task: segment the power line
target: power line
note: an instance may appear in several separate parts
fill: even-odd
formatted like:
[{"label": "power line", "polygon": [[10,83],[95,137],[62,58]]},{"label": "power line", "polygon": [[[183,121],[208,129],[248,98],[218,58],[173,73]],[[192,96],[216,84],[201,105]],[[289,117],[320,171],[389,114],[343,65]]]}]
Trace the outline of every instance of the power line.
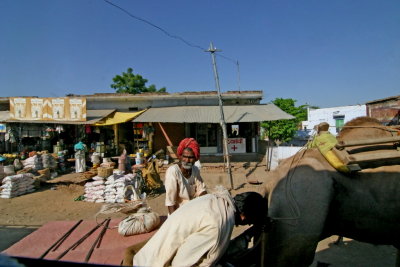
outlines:
[{"label": "power line", "polygon": [[[159,30],[169,37],[172,38],[182,41],[182,42],[191,47],[197,48],[203,51],[207,49],[200,46],[201,45],[194,44],[184,39],[184,38],[170,33],[166,30],[159,26],[158,26],[151,22],[135,15],[123,8],[115,4],[108,0],[103,0],[107,3],[111,5],[120,10],[128,15],[133,18],[149,25]],[[217,56],[219,56],[236,64],[237,64],[238,61],[229,57],[218,54]]]},{"label": "power line", "polygon": [[[172,38],[182,41],[182,42],[191,47],[199,49],[203,51],[207,50],[199,45],[197,45],[192,43],[179,36],[175,35],[172,34],[167,31],[161,27],[156,25],[153,23],[147,20],[142,18],[135,15],[123,8],[115,4],[108,0],[103,0],[110,5],[111,5],[125,13],[129,16],[133,18],[151,26],[159,30],[169,37]],[[238,79],[238,89],[240,92],[240,76],[239,65],[239,61],[219,54],[216,55],[219,56],[227,60],[232,62],[237,66],[239,78]]]},{"label": "power line", "polygon": [[203,51],[206,49],[198,45],[193,44],[181,37],[176,35],[170,34],[169,32],[162,28],[154,24],[147,20],[134,15],[125,9],[107,0],[103,0],[107,3],[119,9],[131,17],[135,19],[143,22],[159,30],[169,37],[176,39],[177,39],[183,42],[187,45],[192,47],[197,48]]}]

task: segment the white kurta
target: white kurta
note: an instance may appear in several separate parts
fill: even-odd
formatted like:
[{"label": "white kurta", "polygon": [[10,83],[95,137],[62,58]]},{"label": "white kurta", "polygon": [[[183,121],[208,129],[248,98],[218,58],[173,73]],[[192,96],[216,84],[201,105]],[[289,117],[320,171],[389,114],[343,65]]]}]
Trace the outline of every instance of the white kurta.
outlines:
[{"label": "white kurta", "polygon": [[82,150],[77,150],[75,153],[75,167],[76,173],[86,172],[86,167],[85,152]]},{"label": "white kurta", "polygon": [[176,266],[180,267],[185,266],[213,266],[220,258],[226,250],[228,246],[234,224],[234,215],[235,209],[233,201],[228,191],[224,189],[216,193],[204,195],[189,202],[181,207],[172,214],[168,218],[157,232],[135,256],[133,260],[133,266],[141,267]]},{"label": "white kurta", "polygon": [[184,177],[178,165],[174,164],[168,168],[166,172],[164,186],[165,184],[166,193],[165,206],[174,206],[176,203],[180,206],[185,203],[198,196],[203,192],[206,191],[206,187],[204,183],[200,174],[200,170],[195,166],[192,167],[192,174],[188,179]]}]

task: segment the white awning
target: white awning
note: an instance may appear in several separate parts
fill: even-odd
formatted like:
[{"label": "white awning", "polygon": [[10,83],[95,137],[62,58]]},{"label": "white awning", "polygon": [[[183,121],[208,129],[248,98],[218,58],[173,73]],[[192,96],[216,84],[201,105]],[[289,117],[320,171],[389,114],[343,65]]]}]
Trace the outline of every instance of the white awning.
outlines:
[{"label": "white awning", "polygon": [[[220,110],[219,106],[176,106],[174,107],[170,107],[150,108],[146,111],[134,119],[133,122],[153,122],[176,123],[220,123]],[[228,123],[251,122],[255,122],[270,121],[288,119],[293,119],[293,116],[283,111],[273,104],[265,104],[260,105],[249,105],[223,106],[225,122]]]}]

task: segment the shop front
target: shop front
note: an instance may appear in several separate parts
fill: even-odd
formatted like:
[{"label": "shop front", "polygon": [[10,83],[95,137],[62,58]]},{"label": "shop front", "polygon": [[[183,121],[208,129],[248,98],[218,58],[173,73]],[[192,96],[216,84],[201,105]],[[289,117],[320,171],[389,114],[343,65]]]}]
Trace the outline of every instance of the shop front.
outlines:
[{"label": "shop front", "polygon": [[9,98],[10,106],[10,111],[1,111],[0,118],[1,127],[0,132],[0,153],[20,154],[21,152],[40,151],[47,151],[51,153],[57,153],[61,151],[66,151],[71,156],[74,152],[73,146],[79,141],[88,142],[88,130],[90,124],[93,124],[105,118],[116,110],[86,110],[86,100],[83,98],[44,98],[22,97]]},{"label": "shop front", "polygon": [[125,148],[128,154],[134,154],[140,149],[150,151],[152,142],[150,140],[152,136],[151,131],[151,127],[149,125],[141,123],[134,123],[131,121],[146,110],[135,112],[113,112],[103,119],[91,125],[91,127],[95,133],[91,134],[91,141],[95,147],[99,146],[104,146],[105,154],[112,156],[119,156]]},{"label": "shop front", "polygon": [[[258,127],[258,122],[241,122],[239,123],[227,123],[228,149],[230,154],[251,153],[257,153]],[[201,147],[201,154],[219,154],[223,153],[222,132],[220,125],[217,123],[191,123],[186,125],[187,130],[184,135],[193,137],[198,141]]]},{"label": "shop front", "polygon": [[[222,132],[220,124],[220,111],[219,106],[181,106],[175,107],[150,108],[133,120],[134,123],[152,123],[156,125],[154,136],[154,145],[155,149],[167,149],[166,146],[176,147],[183,138],[188,137],[193,137],[198,141],[201,147],[201,154],[207,156],[219,156],[223,154],[223,141]],[[223,106],[225,121],[227,126],[228,142],[228,149],[230,154],[245,154],[258,152],[259,126],[260,122],[265,121],[285,119],[291,119],[292,116],[284,112],[271,103],[266,105],[249,105]]]}]

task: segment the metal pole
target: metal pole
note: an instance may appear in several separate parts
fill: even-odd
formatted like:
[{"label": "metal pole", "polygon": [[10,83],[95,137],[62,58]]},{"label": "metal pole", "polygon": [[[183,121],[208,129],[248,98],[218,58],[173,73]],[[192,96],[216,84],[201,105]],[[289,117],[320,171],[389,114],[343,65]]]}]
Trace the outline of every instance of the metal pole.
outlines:
[{"label": "metal pole", "polygon": [[215,52],[220,51],[215,48],[211,41],[210,46],[210,48],[206,51],[211,53],[215,82],[218,94],[219,103],[220,111],[220,123],[223,133],[223,140],[224,148],[223,146],[224,157],[226,161],[228,176],[230,180],[231,189],[233,189],[233,180],[231,170],[229,154],[228,149],[228,145],[226,123],[225,123],[223,107],[221,94],[220,91],[220,87],[219,80],[216,63],[215,56]]},{"label": "metal pole", "polygon": [[236,61],[237,66],[238,78],[238,90],[240,93],[240,74],[239,61]]},{"label": "metal pole", "polygon": [[43,259],[51,250],[55,251],[61,244],[74,230],[83,220],[80,220],[69,230],[59,239],[49,248],[39,257],[39,259]]}]

